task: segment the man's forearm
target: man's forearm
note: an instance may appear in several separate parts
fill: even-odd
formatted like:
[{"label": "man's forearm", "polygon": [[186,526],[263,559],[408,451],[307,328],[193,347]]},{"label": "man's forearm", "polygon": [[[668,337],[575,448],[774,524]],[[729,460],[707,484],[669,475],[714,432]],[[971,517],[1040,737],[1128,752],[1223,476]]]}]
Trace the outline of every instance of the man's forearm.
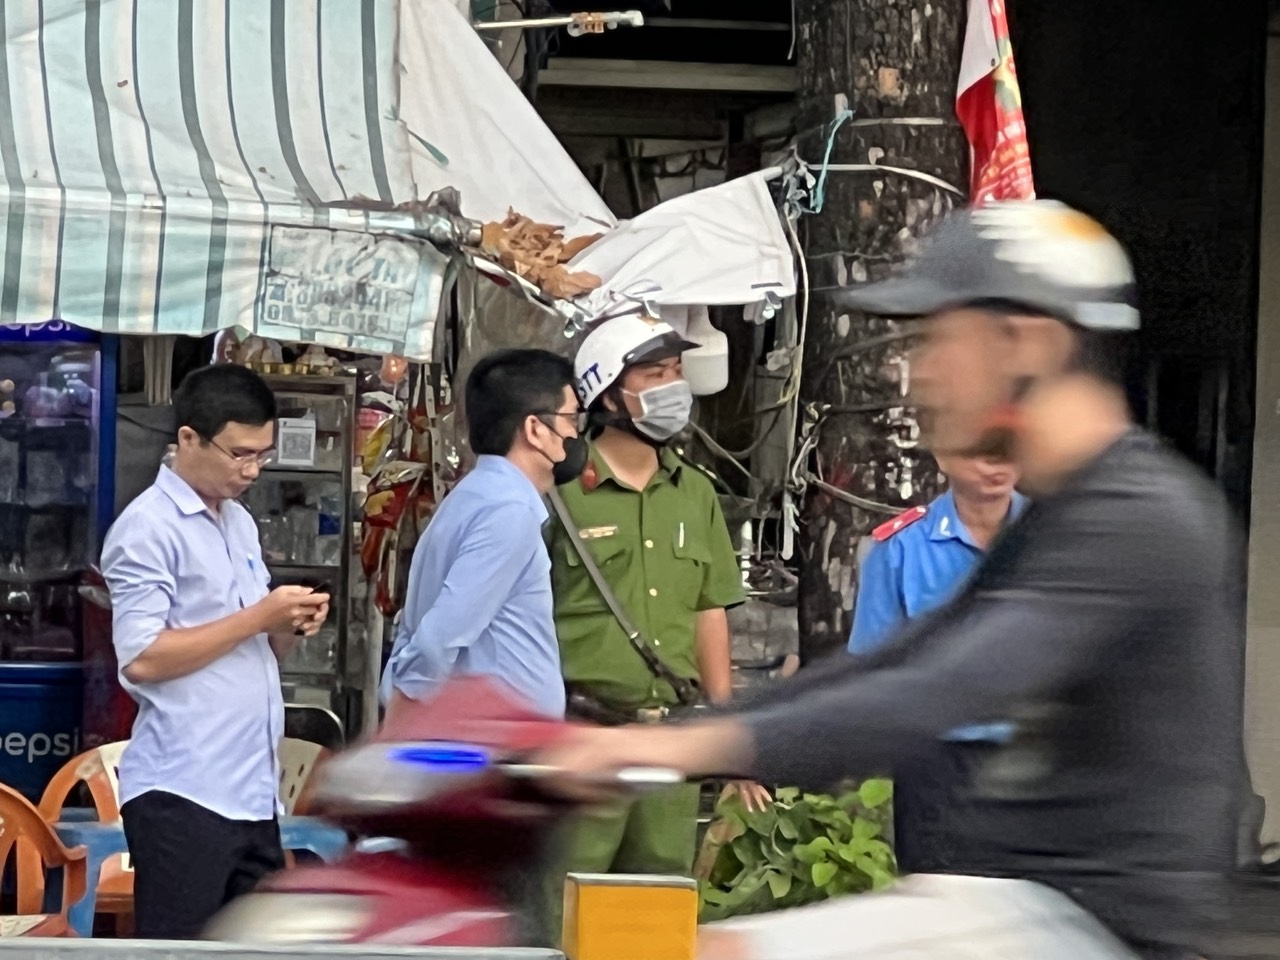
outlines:
[{"label": "man's forearm", "polygon": [[[1127,636],[1143,606],[1131,587],[1133,577],[1108,569],[1089,588],[1022,590],[1011,596],[965,595],[957,602],[907,626],[886,648],[863,658],[839,656],[835,669],[823,669],[807,683],[804,675],[775,685],[776,697],[739,717],[754,735],[756,772],[771,782],[813,784],[838,774],[891,773],[899,765],[931,754],[940,740],[957,727],[1003,721],[1014,707],[1043,703],[1096,671],[1105,651]],[[1066,582],[1066,577],[1035,570],[1044,583]],[[1109,550],[1121,563],[1128,561],[1120,548]],[[926,646],[930,655],[913,654]]]},{"label": "man's forearm", "polygon": [[720,608],[700,612],[697,616],[696,629],[696,649],[702,689],[713,704],[727,703],[732,694],[732,672],[729,625],[726,611]]},{"label": "man's forearm", "polygon": [[125,678],[134,683],[155,683],[187,676],[214,662],[263,630],[260,613],[253,606],[198,627],[166,629],[140,654],[122,669]]},{"label": "man's forearm", "polygon": [[690,778],[737,777],[750,773],[755,759],[755,742],[750,727],[734,717],[725,717],[687,725],[677,725],[663,731],[672,735],[675,739],[664,752],[665,762],[674,766]]}]

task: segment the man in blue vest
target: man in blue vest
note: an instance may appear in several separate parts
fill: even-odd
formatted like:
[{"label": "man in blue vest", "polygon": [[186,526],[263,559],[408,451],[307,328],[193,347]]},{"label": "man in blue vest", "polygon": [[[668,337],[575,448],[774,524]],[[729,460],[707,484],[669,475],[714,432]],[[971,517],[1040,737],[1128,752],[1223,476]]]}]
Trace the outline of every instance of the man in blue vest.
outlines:
[{"label": "man in blue vest", "polygon": [[1013,489],[1018,477],[1014,466],[999,458],[938,456],[939,467],[949,480],[949,489],[926,507],[915,507],[872,531],[874,546],[862,564],[849,649],[852,654],[868,653],[879,648],[898,626],[943,604],[961,587],[1005,524],[1020,515],[1026,500]]}]

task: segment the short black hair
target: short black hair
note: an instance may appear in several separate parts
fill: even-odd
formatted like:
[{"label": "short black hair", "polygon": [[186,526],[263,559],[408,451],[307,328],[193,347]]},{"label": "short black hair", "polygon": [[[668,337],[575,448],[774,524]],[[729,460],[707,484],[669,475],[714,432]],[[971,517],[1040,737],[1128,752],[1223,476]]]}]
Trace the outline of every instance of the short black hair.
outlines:
[{"label": "short black hair", "polygon": [[261,377],[246,367],[228,363],[221,363],[191,371],[183,380],[173,397],[175,432],[185,426],[191,428],[202,440],[211,441],[229,422],[258,427],[275,420],[277,408],[274,394]]},{"label": "short black hair", "polygon": [[570,361],[549,351],[538,349],[503,349],[485,356],[474,367],[468,377],[465,390],[465,409],[470,447],[475,454],[504,456],[510,452],[523,422],[529,415],[546,415],[557,411],[562,404],[564,388],[574,386],[574,371]]}]

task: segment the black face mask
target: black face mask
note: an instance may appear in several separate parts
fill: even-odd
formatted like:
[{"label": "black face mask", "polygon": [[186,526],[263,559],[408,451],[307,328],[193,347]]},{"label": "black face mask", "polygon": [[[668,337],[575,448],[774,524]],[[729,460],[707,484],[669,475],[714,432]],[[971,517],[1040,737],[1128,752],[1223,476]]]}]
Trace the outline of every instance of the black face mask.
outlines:
[{"label": "black face mask", "polygon": [[552,460],[547,452],[539,450],[552,466],[552,483],[561,486],[579,478],[586,469],[586,457],[588,457],[588,450],[584,436],[564,436],[552,427],[552,433],[556,434],[564,445],[564,460]]},{"label": "black face mask", "polygon": [[588,458],[588,447],[585,439],[579,435],[572,437],[562,437],[565,457],[561,460],[553,461],[552,468],[553,482],[558,486],[566,484],[579,478],[585,469]]}]

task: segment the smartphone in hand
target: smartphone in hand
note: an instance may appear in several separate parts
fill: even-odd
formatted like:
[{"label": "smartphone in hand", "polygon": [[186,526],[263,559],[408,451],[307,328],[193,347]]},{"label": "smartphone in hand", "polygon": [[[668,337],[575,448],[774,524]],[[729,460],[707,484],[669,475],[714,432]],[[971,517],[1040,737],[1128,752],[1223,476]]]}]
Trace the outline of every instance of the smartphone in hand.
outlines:
[{"label": "smartphone in hand", "polygon": [[[331,584],[327,581],[323,581],[312,586],[312,592],[317,593],[332,594]],[[295,629],[294,634],[300,637],[305,635],[304,629],[299,627]]]}]

